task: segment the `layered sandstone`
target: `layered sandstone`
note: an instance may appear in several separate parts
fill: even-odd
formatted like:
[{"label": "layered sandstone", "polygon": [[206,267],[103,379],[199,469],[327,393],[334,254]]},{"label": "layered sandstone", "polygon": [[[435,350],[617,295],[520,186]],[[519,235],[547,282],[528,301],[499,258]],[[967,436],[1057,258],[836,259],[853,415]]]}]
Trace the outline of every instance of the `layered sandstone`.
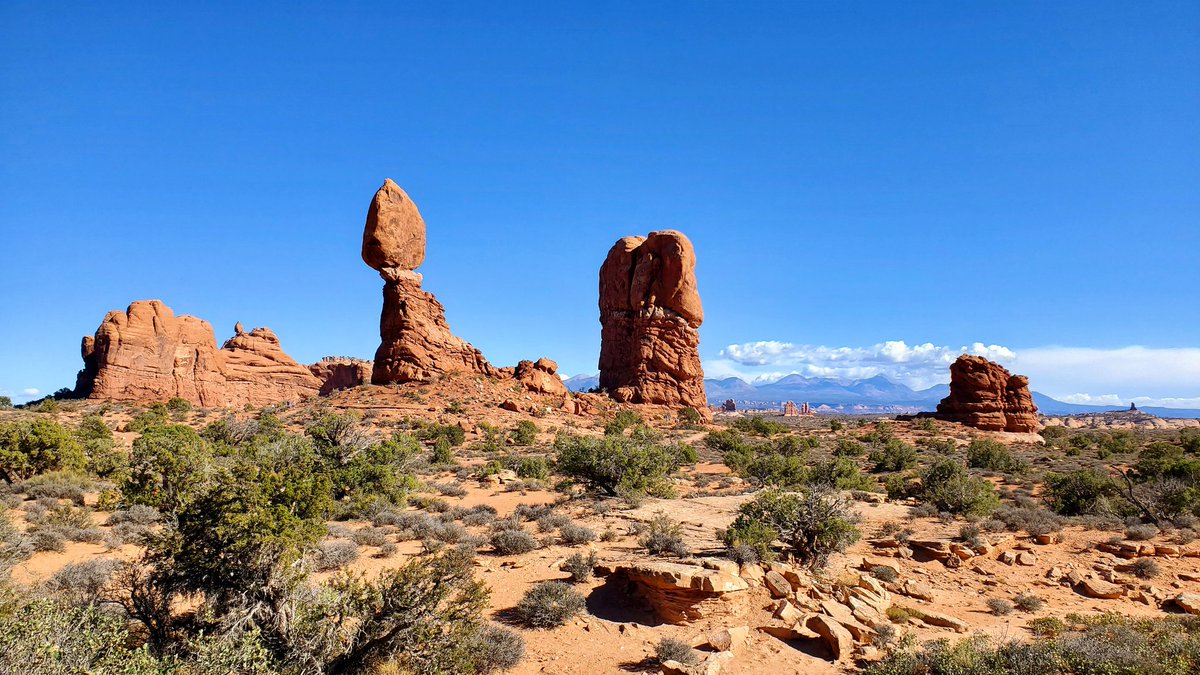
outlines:
[{"label": "layered sandstone", "polygon": [[699,355],[699,327],[704,319],[695,276],[695,254],[691,242],[681,232],[669,231],[651,232],[648,237],[627,237],[619,240],[610,250],[599,274],[599,306],[602,327],[599,386],[617,401],[706,408],[707,404]]},{"label": "layered sandstone", "polygon": [[247,334],[238,323],[234,335],[219,350],[210,323],[192,316],[176,314],[159,300],[133,302],[125,312],[113,311],[108,314],[94,335],[85,337],[82,344],[84,367],[77,378],[76,393],[96,399],[136,402],[159,402],[178,397],[202,407],[259,406],[300,399],[317,394],[321,383],[308,370],[284,353],[275,334],[267,328],[255,328]]},{"label": "layered sandstone", "polygon": [[980,356],[962,355],[950,367],[951,375],[950,394],[937,405],[936,417],[987,431],[1035,432],[1040,428],[1036,408],[1025,376],[1012,374],[1005,368]]}]

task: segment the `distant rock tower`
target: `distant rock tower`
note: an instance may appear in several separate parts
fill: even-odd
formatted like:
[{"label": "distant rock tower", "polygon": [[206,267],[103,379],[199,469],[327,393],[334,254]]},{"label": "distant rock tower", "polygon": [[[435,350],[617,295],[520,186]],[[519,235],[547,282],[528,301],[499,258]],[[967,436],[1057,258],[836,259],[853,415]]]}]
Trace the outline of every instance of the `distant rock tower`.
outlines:
[{"label": "distant rock tower", "polygon": [[669,231],[651,232],[648,237],[624,237],[611,248],[599,272],[599,307],[602,326],[599,385],[618,401],[676,406],[689,406],[699,410],[708,407],[698,349],[699,339],[698,329],[704,319],[695,273],[696,258],[692,244],[681,232]]}]

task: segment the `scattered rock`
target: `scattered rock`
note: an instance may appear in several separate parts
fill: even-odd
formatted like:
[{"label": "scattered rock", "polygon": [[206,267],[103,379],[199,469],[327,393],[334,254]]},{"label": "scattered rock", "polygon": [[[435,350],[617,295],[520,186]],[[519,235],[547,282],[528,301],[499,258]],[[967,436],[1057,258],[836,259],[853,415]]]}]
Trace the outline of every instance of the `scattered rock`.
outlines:
[{"label": "scattered rock", "polygon": [[970,627],[968,623],[950,615],[928,610],[922,609],[920,610],[910,610],[910,613],[919,618],[924,622],[930,625],[941,627],[948,627],[960,633],[964,633],[969,631]]},{"label": "scattered rock", "polygon": [[819,635],[825,642],[829,648],[835,660],[842,660],[850,657],[854,646],[854,640],[848,629],[843,626],[831,617],[820,615],[811,615],[805,622],[805,627]]},{"label": "scattered rock", "polygon": [[707,644],[719,652],[728,651],[735,651],[744,645],[749,637],[749,626],[741,626],[732,628],[722,629],[710,632],[707,637]]},{"label": "scattered rock", "polygon": [[596,574],[627,580],[630,585],[630,592],[643,598],[661,619],[671,624],[708,617],[728,614],[732,609],[726,596],[748,589],[749,585],[741,578],[716,569],[710,569],[701,565],[656,561],[652,562],[636,562],[597,566]]},{"label": "scattered rock", "polygon": [[1122,597],[1124,594],[1124,588],[1120,586],[1100,579],[1092,578],[1084,578],[1076,584],[1076,588],[1085,595],[1095,598],[1102,599],[1113,599]]},{"label": "scattered rock", "polygon": [[1172,599],[1173,603],[1189,614],[1195,615],[1200,614],[1200,594],[1196,593],[1190,593],[1186,592],[1179,594]]},{"label": "scattered rock", "polygon": [[791,595],[792,591],[791,584],[779,573],[772,570],[767,572],[764,576],[763,582],[774,598],[782,598]]}]

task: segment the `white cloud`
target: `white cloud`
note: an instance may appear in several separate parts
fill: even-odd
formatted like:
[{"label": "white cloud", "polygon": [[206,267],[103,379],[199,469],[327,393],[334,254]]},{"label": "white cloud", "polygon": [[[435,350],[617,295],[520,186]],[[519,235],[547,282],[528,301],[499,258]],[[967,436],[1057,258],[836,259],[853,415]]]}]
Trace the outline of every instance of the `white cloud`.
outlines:
[{"label": "white cloud", "polygon": [[[768,381],[793,373],[811,377],[842,379],[863,379],[881,375],[919,389],[948,381],[948,367],[958,355],[965,353],[977,354],[995,360],[1013,359],[1013,351],[1003,346],[978,343],[957,348],[926,343],[910,346],[903,341],[888,341],[868,347],[835,347],[803,345],[777,341],[761,341],[730,345],[721,351],[719,359],[705,363],[706,374],[711,367],[724,376],[745,376],[749,379]],[[780,372],[779,367],[791,367]]]},{"label": "white cloud", "polygon": [[1062,401],[1093,405],[1128,405],[1200,408],[1200,348],[1154,348],[1135,346],[1108,349],[1081,347],[1050,346],[1021,349],[977,343],[956,348],[927,343],[910,346],[903,341],[889,341],[866,347],[835,347],[803,345],[779,341],[762,341],[728,345],[715,359],[704,362],[707,377],[739,377],[757,383],[773,381],[789,374],[847,380],[882,376],[918,389],[949,382],[948,366],[962,353],[977,354],[998,362],[1017,373],[1029,375],[1033,389]]},{"label": "white cloud", "polygon": [[41,391],[37,388],[26,388],[21,391],[22,396],[37,396]]}]

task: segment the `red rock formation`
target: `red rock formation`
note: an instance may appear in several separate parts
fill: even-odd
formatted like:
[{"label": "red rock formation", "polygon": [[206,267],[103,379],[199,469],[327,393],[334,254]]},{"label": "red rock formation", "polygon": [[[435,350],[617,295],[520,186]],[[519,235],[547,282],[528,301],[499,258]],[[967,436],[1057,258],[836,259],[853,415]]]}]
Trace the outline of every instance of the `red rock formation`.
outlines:
[{"label": "red rock formation", "polygon": [[698,349],[699,337],[698,328],[704,319],[695,276],[695,253],[690,241],[678,231],[652,232],[648,237],[627,237],[619,240],[610,250],[599,274],[601,336],[600,385],[617,401],[706,408],[707,404]]},{"label": "red rock formation", "polygon": [[373,365],[371,361],[346,357],[325,357],[320,361],[308,366],[309,371],[321,382],[320,394],[324,396],[338,390],[352,388],[370,383]]},{"label": "red rock formation", "polygon": [[518,363],[514,370],[514,378],[529,390],[548,394],[567,395],[568,391],[562,380],[558,375],[556,362],[546,358],[542,358],[535,362],[526,360]]},{"label": "red rock formation", "polygon": [[275,334],[267,328],[258,328],[246,333],[237,325],[237,334],[218,350],[211,326],[203,320],[187,315],[176,316],[162,301],[135,301],[125,312],[113,311],[108,314],[94,335],[83,338],[82,353],[85,365],[77,380],[76,393],[96,399],[137,402],[161,402],[177,396],[203,407],[265,405],[308,397],[317,394],[320,383],[309,371],[284,353]]},{"label": "red rock formation", "polygon": [[1037,411],[1028,386],[1028,377],[1011,374],[1005,368],[982,357],[962,354],[950,367],[951,375],[950,394],[937,405],[936,417],[988,431],[1035,432],[1040,428]]},{"label": "red rock formation", "polygon": [[429,380],[440,374],[455,373],[475,373],[491,377],[515,377],[532,390],[566,395],[566,389],[557,376],[554,362],[544,358],[536,363],[524,362],[515,369],[500,369],[491,365],[477,349],[451,332],[443,307],[432,294],[421,288],[422,276],[414,271],[425,259],[425,225],[415,204],[400,187],[388,178],[375,195],[370,206],[364,231],[362,256],[367,265],[378,271],[385,282],[383,291],[384,303],[380,326],[381,343],[375,355],[371,383],[386,384]]}]

